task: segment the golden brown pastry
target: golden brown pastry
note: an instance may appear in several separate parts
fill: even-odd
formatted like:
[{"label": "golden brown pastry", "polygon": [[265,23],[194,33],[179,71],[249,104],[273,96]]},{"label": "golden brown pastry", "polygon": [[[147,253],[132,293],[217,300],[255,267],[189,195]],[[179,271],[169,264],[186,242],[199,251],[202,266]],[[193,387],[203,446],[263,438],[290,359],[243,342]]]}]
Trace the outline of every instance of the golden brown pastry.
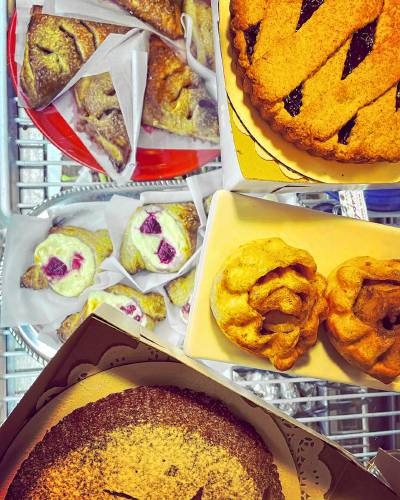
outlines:
[{"label": "golden brown pastry", "polygon": [[215,143],[219,143],[219,133],[217,107],[216,102],[210,97],[202,80],[187,64],[180,59],[173,49],[156,36],[152,36],[150,40],[148,68],[148,77],[143,110],[143,124],[163,129],[176,134],[190,136]]},{"label": "golden brown pastry", "polygon": [[278,370],[286,370],[292,367],[294,363],[316,343],[319,324],[326,316],[327,305],[324,296],[326,281],[316,270],[315,261],[308,252],[290,246],[277,237],[252,241],[239,247],[226,261],[214,280],[211,292],[211,307],[219,328],[229,339],[240,347],[260,356],[268,358]]},{"label": "golden brown pastry", "polygon": [[131,217],[125,232],[120,252],[120,262],[129,273],[134,274],[141,270],[170,273],[178,271],[193,254],[196,248],[197,238],[197,232],[200,222],[195,207],[193,203],[183,203],[179,204],[170,204],[148,205],[138,208]]},{"label": "golden brown pastry", "polygon": [[184,0],[183,7],[183,11],[191,17],[193,22],[191,51],[195,58],[202,64],[215,71],[215,60],[213,38],[212,15],[210,2],[207,0]]},{"label": "golden brown pastry", "polygon": [[116,308],[135,320],[142,326],[151,330],[155,328],[156,322],[166,319],[166,309],[164,299],[162,295],[158,293],[152,293],[144,294],[130,287],[123,285],[115,285],[103,291],[94,291],[89,294],[88,299],[82,311],[71,315],[66,318],[58,330],[58,335],[62,341],[66,341],[79,326],[102,304],[108,304]]},{"label": "golden brown pastry", "polygon": [[184,322],[187,323],[191,307],[191,302],[195,283],[196,267],[188,273],[172,281],[165,286],[166,291],[170,300],[173,304],[181,309],[181,317]]},{"label": "golden brown pastry", "polygon": [[131,154],[131,147],[124,120],[113,84],[110,73],[107,72],[100,75],[85,77],[80,80],[74,87],[74,92],[78,113],[78,129],[88,135],[109,157],[117,172],[121,172],[126,166]]},{"label": "golden brown pastry", "polygon": [[34,6],[27,33],[24,60],[21,72],[20,82],[28,104],[31,108],[41,108],[47,106],[53,99],[67,84],[82,66],[102,43],[110,33],[126,33],[130,28],[93,22],[41,14],[41,8]]},{"label": "golden brown pastry", "polygon": [[385,383],[389,383],[400,375],[400,260],[378,260],[371,257],[356,257],[345,262],[332,272],[328,279],[327,297],[329,310],[326,324],[330,340],[338,352],[352,365]]},{"label": "golden brown pastry", "polygon": [[170,38],[175,39],[181,38],[183,35],[183,30],[180,19],[181,15],[181,10],[178,1],[174,0],[112,0],[116,3],[124,8],[134,16],[148,23],[162,33]]},{"label": "golden brown pastry", "polygon": [[94,232],[76,227],[58,226],[50,229],[48,238],[37,246],[34,253],[34,263],[21,278],[21,286],[25,288],[31,288],[35,290],[39,290],[51,287],[56,293],[68,297],[74,297],[79,295],[87,288],[93,284],[96,272],[100,269],[101,264],[105,258],[112,254],[112,244],[107,230],[101,230]]}]

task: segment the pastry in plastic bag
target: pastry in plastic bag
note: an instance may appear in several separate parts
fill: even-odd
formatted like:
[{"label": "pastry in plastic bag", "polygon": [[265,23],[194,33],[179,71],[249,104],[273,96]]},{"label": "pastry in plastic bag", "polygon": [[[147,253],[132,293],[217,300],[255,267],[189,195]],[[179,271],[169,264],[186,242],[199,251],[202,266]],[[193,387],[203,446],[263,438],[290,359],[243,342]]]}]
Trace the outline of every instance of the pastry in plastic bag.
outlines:
[{"label": "pastry in plastic bag", "polygon": [[332,272],[328,279],[327,297],[329,309],[328,317],[326,322],[330,340],[335,348],[349,363],[385,383],[391,383],[400,373],[400,260],[378,260],[371,257],[356,257],[345,262]]},{"label": "pastry in plastic bag", "polygon": [[103,291],[96,291],[90,292],[88,299],[82,311],[68,316],[64,321],[58,331],[58,335],[62,341],[66,341],[79,326],[102,304],[108,304],[124,313],[135,320],[142,326],[149,329],[153,330],[157,322],[166,319],[166,309],[164,299],[162,295],[158,293],[154,293],[144,294],[130,287],[118,284]]},{"label": "pastry in plastic bag", "polygon": [[290,246],[278,238],[253,240],[239,247],[226,261],[214,280],[211,293],[211,307],[215,318],[221,330],[229,339],[240,347],[271,361],[278,370],[286,370],[292,367],[294,363],[316,343],[318,330],[320,322],[325,319],[327,307],[324,295],[326,281],[316,270],[315,261],[308,252]]},{"label": "pastry in plastic bag", "polygon": [[94,283],[94,277],[104,259],[112,254],[112,244],[107,230],[101,230],[93,232],[79,227],[51,227],[48,238],[36,247],[34,254],[34,265],[29,268],[21,278],[21,286],[25,288],[31,288],[35,290],[45,289],[49,287],[59,294],[68,297],[79,296],[83,291]]},{"label": "pastry in plastic bag", "polygon": [[132,216],[127,226],[121,247],[120,256],[121,263],[129,273],[134,274],[141,270],[146,270],[154,272],[177,272],[193,254],[196,248],[197,238],[197,232],[200,222],[195,207],[193,203],[147,205],[137,209]]}]

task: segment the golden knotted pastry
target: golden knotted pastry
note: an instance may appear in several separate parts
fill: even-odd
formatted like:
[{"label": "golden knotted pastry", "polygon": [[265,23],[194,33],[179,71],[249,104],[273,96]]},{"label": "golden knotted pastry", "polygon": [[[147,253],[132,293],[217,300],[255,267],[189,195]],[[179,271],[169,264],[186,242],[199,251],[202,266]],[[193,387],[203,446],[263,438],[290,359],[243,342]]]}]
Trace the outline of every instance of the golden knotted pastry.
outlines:
[{"label": "golden knotted pastry", "polygon": [[316,343],[319,323],[326,318],[327,305],[324,296],[326,281],[316,270],[316,264],[309,252],[289,246],[279,238],[271,238],[252,241],[238,248],[226,261],[214,280],[211,293],[211,307],[215,318],[222,332],[238,346],[270,360],[278,370],[286,370],[291,368],[298,358]]},{"label": "golden knotted pastry", "polygon": [[166,319],[166,308],[164,299],[162,295],[158,293],[152,293],[144,294],[130,287],[120,284],[111,287],[103,291],[94,291],[89,294],[88,299],[82,311],[78,312],[67,317],[63,322],[58,331],[58,335],[62,341],[66,341],[79,326],[102,304],[107,304],[119,310],[136,321],[142,326],[151,330],[155,328],[157,322]]},{"label": "golden knotted pastry", "polygon": [[327,297],[329,310],[327,321],[327,327],[332,344],[341,355],[352,365],[385,383],[391,383],[400,373],[400,260],[379,260],[369,257],[357,257],[347,261],[332,272],[328,279]]}]

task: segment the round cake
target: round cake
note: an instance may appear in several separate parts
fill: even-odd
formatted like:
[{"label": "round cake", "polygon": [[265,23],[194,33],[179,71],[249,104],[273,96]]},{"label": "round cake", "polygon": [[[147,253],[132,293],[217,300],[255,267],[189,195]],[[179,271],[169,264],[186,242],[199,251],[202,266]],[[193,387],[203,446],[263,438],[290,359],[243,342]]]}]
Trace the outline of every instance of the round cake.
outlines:
[{"label": "round cake", "polygon": [[230,0],[232,38],[245,91],[249,94],[254,105],[275,130],[279,132],[289,141],[312,154],[339,161],[356,162],[400,161],[400,111],[400,0],[353,0],[350,10],[347,0]]},{"label": "round cake", "polygon": [[75,410],[50,430],[22,464],[7,493],[7,499],[69,498],[121,498],[142,500],[161,499],[210,499],[235,498],[280,500],[284,498],[277,470],[270,453],[252,427],[234,417],[222,403],[203,394],[171,387],[142,387],[115,394]]}]

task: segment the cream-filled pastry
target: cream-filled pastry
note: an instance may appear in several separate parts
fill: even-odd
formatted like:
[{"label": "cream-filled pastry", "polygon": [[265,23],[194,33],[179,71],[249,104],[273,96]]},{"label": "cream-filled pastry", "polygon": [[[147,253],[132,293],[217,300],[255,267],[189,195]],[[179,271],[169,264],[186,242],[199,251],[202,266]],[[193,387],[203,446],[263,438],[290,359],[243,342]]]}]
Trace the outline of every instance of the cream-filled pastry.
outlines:
[{"label": "cream-filled pastry", "polygon": [[199,225],[199,219],[193,203],[184,203],[182,204],[171,204],[149,205],[138,208],[129,221],[122,243],[120,255],[120,260],[125,269],[132,274],[144,269],[154,272],[177,272],[195,251],[197,239],[197,232]]},{"label": "cream-filled pastry", "polygon": [[21,286],[38,290],[50,287],[58,294],[68,297],[76,297],[93,284],[95,275],[101,263],[112,251],[112,244],[107,231],[103,230],[95,232],[75,227],[54,227],[47,238],[36,247],[34,254],[34,263],[21,278]]},{"label": "cream-filled pastry", "polygon": [[180,315],[183,322],[187,324],[191,308],[191,304],[193,293],[196,269],[195,267],[187,274],[172,281],[165,286],[165,289],[172,304],[180,308]]},{"label": "cream-filled pastry", "polygon": [[157,322],[166,319],[166,310],[164,298],[161,294],[157,293],[144,294],[130,287],[123,285],[116,285],[103,291],[96,291],[90,292],[88,299],[82,311],[68,316],[64,321],[58,331],[58,335],[62,341],[67,340],[71,335],[91,314],[95,312],[100,305],[107,304],[119,310],[136,321],[142,326],[149,329],[153,330]]}]

